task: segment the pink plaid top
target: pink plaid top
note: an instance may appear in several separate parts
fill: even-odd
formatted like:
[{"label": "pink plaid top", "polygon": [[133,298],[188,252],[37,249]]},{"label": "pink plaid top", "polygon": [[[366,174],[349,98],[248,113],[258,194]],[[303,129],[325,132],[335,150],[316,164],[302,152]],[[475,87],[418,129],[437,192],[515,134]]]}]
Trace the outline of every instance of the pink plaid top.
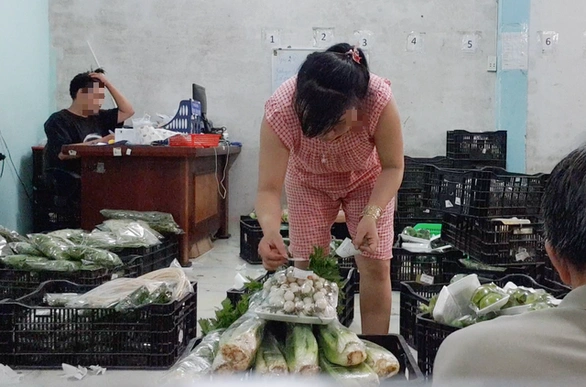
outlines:
[{"label": "pink plaid top", "polygon": [[389,81],[371,73],[368,94],[362,109],[364,121],[359,123],[346,134],[333,142],[326,142],[316,138],[310,139],[303,136],[301,126],[294,109],[294,99],[297,77],[293,77],[282,84],[265,104],[265,119],[289,151],[288,178],[331,193],[346,192],[355,188],[362,182],[377,179],[382,167],[374,143],[374,135],[382,110],[393,97]]}]

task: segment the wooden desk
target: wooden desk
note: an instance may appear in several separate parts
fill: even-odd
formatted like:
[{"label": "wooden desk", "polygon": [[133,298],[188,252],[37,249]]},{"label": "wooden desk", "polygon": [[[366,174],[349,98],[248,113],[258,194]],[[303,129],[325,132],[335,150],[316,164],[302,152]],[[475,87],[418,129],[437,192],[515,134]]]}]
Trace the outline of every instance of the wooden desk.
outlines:
[{"label": "wooden desk", "polygon": [[[228,193],[224,200],[219,194],[217,181],[222,179],[225,167],[226,173],[224,185],[228,191],[229,170],[240,151],[241,147],[198,148],[155,146],[95,146],[71,145],[62,147],[65,154],[74,151],[81,157],[82,167],[82,228],[90,230],[104,220],[99,211],[105,208],[145,211],[158,211],[171,213],[185,233],[181,238],[180,249],[182,265],[189,265],[189,258],[197,256],[196,243],[214,234],[220,238],[228,238]],[[116,149],[120,151],[123,156],[113,156]]]}]

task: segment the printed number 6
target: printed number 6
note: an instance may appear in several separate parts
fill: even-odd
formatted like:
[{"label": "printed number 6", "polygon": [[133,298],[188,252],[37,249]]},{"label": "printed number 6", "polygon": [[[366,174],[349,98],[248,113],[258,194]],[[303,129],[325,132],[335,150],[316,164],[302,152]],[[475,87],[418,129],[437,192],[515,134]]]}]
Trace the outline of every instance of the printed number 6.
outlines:
[{"label": "printed number 6", "polygon": [[547,46],[551,45],[552,42],[550,37],[546,38],[545,42]]}]

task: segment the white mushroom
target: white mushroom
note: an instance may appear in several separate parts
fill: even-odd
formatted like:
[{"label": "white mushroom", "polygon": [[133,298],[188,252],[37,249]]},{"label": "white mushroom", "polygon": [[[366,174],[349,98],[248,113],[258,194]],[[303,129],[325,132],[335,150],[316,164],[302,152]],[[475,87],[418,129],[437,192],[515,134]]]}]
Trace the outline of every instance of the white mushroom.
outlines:
[{"label": "white mushroom", "polygon": [[286,301],[290,301],[292,302],[295,298],[294,294],[290,291],[286,291],[284,295],[284,300]]},{"label": "white mushroom", "polygon": [[293,313],[295,310],[295,305],[292,301],[288,301],[284,303],[283,309],[285,313]]}]

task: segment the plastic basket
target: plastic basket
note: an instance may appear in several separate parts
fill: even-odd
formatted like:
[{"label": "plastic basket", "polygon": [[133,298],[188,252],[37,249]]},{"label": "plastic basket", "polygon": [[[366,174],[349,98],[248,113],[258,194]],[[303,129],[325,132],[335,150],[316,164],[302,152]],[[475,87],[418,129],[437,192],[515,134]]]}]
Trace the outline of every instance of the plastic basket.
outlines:
[{"label": "plastic basket", "polygon": [[399,234],[401,234],[406,227],[413,227],[418,224],[435,223],[441,223],[443,215],[441,212],[434,210],[426,210],[429,212],[422,213],[418,216],[402,217],[399,213],[395,212],[394,223],[394,238],[397,242]]},{"label": "plastic basket", "polygon": [[541,201],[549,175],[545,174],[526,175],[508,172],[500,168],[492,168],[486,167],[480,170],[462,170],[438,168],[427,164],[428,179],[426,180],[424,193],[426,205],[430,208],[450,213],[483,217],[504,217],[539,216],[541,209]]},{"label": "plastic basket", "polygon": [[219,146],[221,135],[217,134],[187,134],[185,135],[179,135],[171,137],[168,141],[170,146],[188,147],[199,148],[214,148]]},{"label": "plastic basket", "polygon": [[75,283],[84,291],[88,291],[106,282],[119,277],[125,277],[132,278],[139,277],[142,264],[142,257],[138,256],[127,256],[122,260],[126,263],[119,268],[113,269],[107,269],[103,268],[92,270],[85,270],[73,272],[43,271],[35,271],[21,270],[9,268],[0,263],[0,300],[5,299],[17,299],[33,292],[44,282],[58,280],[66,280]]},{"label": "plastic basket", "polygon": [[510,224],[503,220],[449,214],[444,217],[443,224],[443,240],[476,259],[488,264],[514,264],[534,262],[539,263],[545,262],[546,257],[543,234],[543,225],[537,218],[531,217],[526,218],[531,224]]},{"label": "plastic basket", "polygon": [[[459,329],[454,327],[438,323],[431,316],[424,314],[416,315],[416,345],[418,353],[418,363],[421,370],[426,377],[430,377],[433,372],[433,365],[439,348],[447,336]],[[563,298],[566,293],[556,291],[556,290],[537,283],[533,278],[525,275],[509,275],[494,281],[498,286],[503,286],[510,281],[519,286],[530,287],[536,289],[542,289],[559,298]],[[415,293],[415,296],[410,299],[418,302],[429,303],[428,295],[434,296],[430,291],[424,295]],[[406,290],[413,290],[407,288],[403,288]],[[488,282],[484,280],[480,282]],[[400,297],[403,298],[403,293]]]},{"label": "plastic basket", "polygon": [[177,236],[169,236],[162,241],[157,245],[149,247],[133,248],[126,248],[117,253],[124,261],[127,256],[135,256],[137,255],[141,257],[140,264],[137,270],[139,276],[143,275],[149,272],[169,267],[174,260],[179,258],[179,244]]},{"label": "plastic basket", "polygon": [[420,217],[425,217],[429,212],[424,196],[424,184],[427,178],[425,165],[435,165],[441,167],[449,167],[449,160],[442,156],[438,156],[431,158],[417,158],[406,156],[404,158],[404,172],[402,184],[397,194],[396,207],[396,211],[399,217],[405,218]]},{"label": "plastic basket", "polygon": [[[257,220],[247,216],[241,216],[240,221],[240,257],[250,264],[261,264],[262,260],[258,253],[258,245],[263,236],[262,228]],[[288,237],[288,224],[282,223],[280,232],[283,237]]]},{"label": "plastic basket", "polygon": [[77,285],[66,281],[53,281],[45,283],[35,292],[18,300],[0,303],[0,356],[5,364],[14,368],[27,369],[60,369],[63,363],[75,365],[98,365],[112,369],[140,369],[144,370],[169,369],[183,353],[191,339],[196,336],[197,312],[197,292],[188,295],[181,300],[162,305],[149,305],[124,313],[120,313],[111,308],[103,309],[51,307],[45,305],[43,300],[46,293],[77,293],[84,290]]},{"label": "plastic basket", "polygon": [[440,223],[419,223],[414,226],[415,231],[424,230],[428,230],[432,236],[436,236],[441,235],[442,229],[442,224]]},{"label": "plastic basket", "polygon": [[[338,320],[344,325],[348,327],[351,325],[354,319],[354,306],[356,279],[356,270],[352,268],[350,269],[346,269],[340,268],[340,272],[344,280],[341,287],[341,290],[345,297],[339,299],[341,308],[338,311]],[[242,296],[248,293],[247,289],[244,286],[243,288],[237,289],[232,288],[227,291],[227,297],[234,306],[241,300]],[[268,273],[257,278],[256,281],[263,283],[268,279],[270,274]]]},{"label": "plastic basket", "polygon": [[[539,283],[543,283],[542,281],[544,265],[540,263],[517,264],[497,265],[489,265],[489,267],[483,268],[475,268],[464,265],[461,260],[446,260],[443,267],[445,278],[450,278],[457,274],[476,274],[480,277],[493,280],[501,278],[508,275],[517,274],[526,275],[534,279]],[[468,258],[463,259],[474,263],[479,261]]]},{"label": "plastic basket", "polygon": [[400,283],[404,281],[416,281],[421,274],[425,274],[429,276],[433,277],[435,283],[443,281],[443,264],[445,260],[457,260],[463,256],[460,251],[452,251],[440,253],[414,253],[401,248],[393,248],[393,258],[391,261],[391,284],[393,290],[400,290]]},{"label": "plastic basket", "polygon": [[186,134],[201,133],[201,102],[189,99],[191,100],[182,100],[174,117],[171,121],[163,126],[165,129]]},{"label": "plastic basket", "polygon": [[483,132],[470,132],[463,130],[447,131],[446,153],[447,157],[451,163],[451,167],[456,168],[471,168],[485,166],[490,166],[506,168],[507,135],[507,131]]}]

